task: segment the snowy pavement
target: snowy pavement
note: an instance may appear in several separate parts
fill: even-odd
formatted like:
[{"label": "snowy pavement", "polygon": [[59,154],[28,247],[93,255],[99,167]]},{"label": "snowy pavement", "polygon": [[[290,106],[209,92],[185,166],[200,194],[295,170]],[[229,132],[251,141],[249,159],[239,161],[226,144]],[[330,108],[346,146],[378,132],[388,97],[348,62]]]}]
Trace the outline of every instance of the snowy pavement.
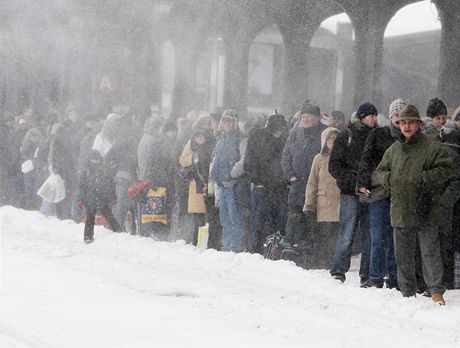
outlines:
[{"label": "snowy pavement", "polygon": [[123,234],[115,234],[96,226],[95,243],[87,245],[82,242],[83,226],[8,207],[1,207],[0,212],[1,252],[0,265],[0,347],[38,347],[314,347],[460,347],[460,291],[447,291],[445,296],[448,305],[441,307],[424,297],[405,299],[396,290],[359,288],[359,279],[355,269],[351,271],[345,284],[338,283],[330,278],[327,271],[306,271],[287,261],[268,261],[257,255],[225,253],[209,250],[201,252],[182,242],[169,243]]}]

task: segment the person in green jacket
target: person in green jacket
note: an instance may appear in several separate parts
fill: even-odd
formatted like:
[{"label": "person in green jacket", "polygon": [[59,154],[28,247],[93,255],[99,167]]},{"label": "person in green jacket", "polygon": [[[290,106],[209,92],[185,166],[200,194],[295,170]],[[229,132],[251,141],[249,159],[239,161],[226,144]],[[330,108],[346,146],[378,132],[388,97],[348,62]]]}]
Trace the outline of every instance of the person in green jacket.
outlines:
[{"label": "person in green jacket", "polygon": [[403,296],[408,297],[415,296],[417,288],[415,260],[416,242],[418,237],[423,266],[423,276],[433,301],[445,305],[443,295],[445,288],[443,281],[443,267],[440,252],[438,233],[438,227],[441,215],[440,198],[445,189],[452,170],[452,161],[449,155],[440,143],[420,132],[421,120],[417,108],[412,105],[408,105],[400,112],[399,123],[402,135],[385,153],[377,169],[381,182],[391,190],[391,223],[394,229],[395,254],[397,265],[397,277],[399,286]]}]

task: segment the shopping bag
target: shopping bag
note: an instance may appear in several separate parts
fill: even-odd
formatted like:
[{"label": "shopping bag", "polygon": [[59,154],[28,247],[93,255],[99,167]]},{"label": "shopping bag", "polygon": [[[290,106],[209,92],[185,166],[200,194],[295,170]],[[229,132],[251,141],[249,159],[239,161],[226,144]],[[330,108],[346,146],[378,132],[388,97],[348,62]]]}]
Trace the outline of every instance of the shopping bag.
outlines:
[{"label": "shopping bag", "polygon": [[150,188],[148,191],[144,201],[139,204],[140,211],[140,224],[146,224],[154,222],[161,223],[166,225],[168,222],[166,195],[166,188],[162,187],[156,188]]},{"label": "shopping bag", "polygon": [[209,225],[207,222],[205,226],[200,226],[198,230],[197,244],[197,248],[203,250],[207,249],[208,245],[209,233]]},{"label": "shopping bag", "polygon": [[63,179],[57,174],[51,173],[50,175],[37,192],[40,197],[45,200],[52,203],[57,203],[61,201],[65,198],[65,183]]}]

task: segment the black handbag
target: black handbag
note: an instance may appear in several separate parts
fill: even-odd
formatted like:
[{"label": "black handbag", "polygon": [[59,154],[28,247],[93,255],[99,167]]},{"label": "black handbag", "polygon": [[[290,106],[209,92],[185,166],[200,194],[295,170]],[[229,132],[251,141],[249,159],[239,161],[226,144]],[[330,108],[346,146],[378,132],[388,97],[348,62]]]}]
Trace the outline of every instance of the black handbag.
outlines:
[{"label": "black handbag", "polygon": [[364,193],[358,192],[360,202],[369,204],[380,200],[385,199],[390,197],[390,190],[380,184],[378,179],[377,172],[374,171],[372,174],[371,183],[371,188]]}]

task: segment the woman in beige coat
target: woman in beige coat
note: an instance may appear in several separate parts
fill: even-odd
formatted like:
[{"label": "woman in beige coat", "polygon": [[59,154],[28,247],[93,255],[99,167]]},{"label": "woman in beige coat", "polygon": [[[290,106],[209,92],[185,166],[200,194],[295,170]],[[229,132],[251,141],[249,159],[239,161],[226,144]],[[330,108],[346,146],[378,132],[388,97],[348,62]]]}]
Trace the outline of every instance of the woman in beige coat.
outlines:
[{"label": "woman in beige coat", "polygon": [[214,147],[214,140],[210,129],[206,127],[207,123],[206,120],[211,116],[203,117],[197,119],[204,122],[196,124],[198,126],[193,125],[191,138],[186,144],[179,159],[180,166],[188,171],[190,177],[188,199],[188,213],[193,215],[195,225],[194,230],[192,243],[196,246],[197,240],[198,227],[205,224],[206,202],[207,187],[209,176],[209,168],[212,156],[212,152]]},{"label": "woman in beige coat", "polygon": [[324,269],[329,269],[331,259],[334,251],[339,222],[340,192],[335,180],[329,172],[329,155],[335,140],[340,131],[334,127],[329,127],[321,133],[321,152],[314,158],[309,178],[306,187],[305,202],[303,210],[306,214],[315,214],[318,223],[313,239],[316,243],[314,259],[316,267]]}]

